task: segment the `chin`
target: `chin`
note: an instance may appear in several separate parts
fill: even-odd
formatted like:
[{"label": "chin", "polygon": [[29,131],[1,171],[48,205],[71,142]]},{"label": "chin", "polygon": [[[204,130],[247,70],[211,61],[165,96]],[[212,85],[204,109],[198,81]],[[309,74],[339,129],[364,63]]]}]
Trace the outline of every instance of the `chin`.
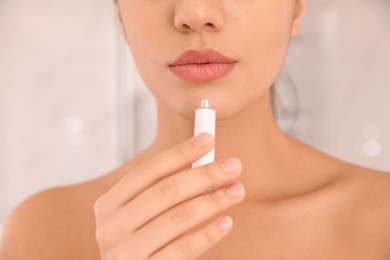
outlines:
[{"label": "chin", "polygon": [[242,111],[246,107],[254,102],[259,101],[263,95],[262,91],[259,87],[260,83],[253,87],[248,81],[247,83],[241,79],[228,76],[215,81],[205,82],[192,82],[170,77],[158,81],[154,78],[148,85],[149,91],[153,94],[159,106],[165,106],[174,113],[183,118],[190,120],[194,120],[195,110],[200,107],[202,99],[208,99],[211,103],[212,108],[216,110],[216,114],[217,120],[225,120],[234,117]]},{"label": "chin", "polygon": [[249,105],[256,101],[251,98],[243,95],[238,97],[233,95],[210,95],[204,95],[188,96],[180,101],[173,99],[169,101],[170,105],[175,112],[177,114],[181,117],[190,120],[194,120],[195,110],[199,108],[201,104],[201,99],[207,99],[211,102],[211,106],[216,112],[216,120],[221,121],[236,117],[238,115]]}]

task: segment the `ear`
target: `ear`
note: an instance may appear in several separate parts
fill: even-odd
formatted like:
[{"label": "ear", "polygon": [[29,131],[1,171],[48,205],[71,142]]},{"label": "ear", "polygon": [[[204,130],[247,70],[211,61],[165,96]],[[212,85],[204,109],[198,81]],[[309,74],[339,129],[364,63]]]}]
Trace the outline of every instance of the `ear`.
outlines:
[{"label": "ear", "polygon": [[291,31],[291,36],[292,38],[296,36],[299,32],[301,28],[302,21],[305,14],[307,5],[306,0],[296,0],[295,10],[293,20]]},{"label": "ear", "polygon": [[120,4],[118,2],[116,6],[117,15],[119,26],[121,30],[121,33],[122,37],[127,44],[127,37],[124,27],[123,21],[120,10],[118,5]]}]

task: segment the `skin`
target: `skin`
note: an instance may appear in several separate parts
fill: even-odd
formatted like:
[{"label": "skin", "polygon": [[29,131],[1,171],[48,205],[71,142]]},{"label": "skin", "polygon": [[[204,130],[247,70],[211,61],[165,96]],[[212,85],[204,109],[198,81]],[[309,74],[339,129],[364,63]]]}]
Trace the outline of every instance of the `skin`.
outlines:
[{"label": "skin", "polygon": [[[158,117],[158,131],[152,145],[123,165],[102,177],[82,184],[46,190],[26,200],[11,215],[5,228],[0,251],[1,259],[63,259],[314,259],[390,259],[390,174],[352,165],[324,154],[288,136],[279,129],[273,116],[270,98],[270,89],[283,64],[289,42],[299,31],[306,5],[305,0],[275,0],[227,1],[185,0],[154,1],[119,0],[118,8],[124,36],[132,52],[138,69],[146,85],[156,98]],[[197,49],[212,48],[236,60],[237,64],[232,72],[223,78],[207,83],[188,82],[171,73],[167,67],[178,55],[190,48]],[[209,98],[217,112],[216,140],[204,135],[210,141],[202,148],[196,147],[192,139],[194,112],[203,98]],[[190,164],[214,147],[216,151],[216,162],[196,169],[190,169]],[[231,216],[233,227],[222,231],[217,224],[225,216]],[[232,159],[233,171],[229,175],[222,170],[221,161]],[[236,197],[229,196],[226,187],[236,187]],[[210,186],[217,189],[211,193],[204,193]]]}]

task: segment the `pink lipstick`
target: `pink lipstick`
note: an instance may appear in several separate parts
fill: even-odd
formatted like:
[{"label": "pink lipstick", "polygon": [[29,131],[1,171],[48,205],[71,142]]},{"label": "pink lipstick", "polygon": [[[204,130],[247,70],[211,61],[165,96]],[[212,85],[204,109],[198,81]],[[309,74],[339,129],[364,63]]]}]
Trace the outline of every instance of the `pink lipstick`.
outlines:
[{"label": "pink lipstick", "polygon": [[218,52],[211,49],[207,49],[205,50],[188,50],[182,54],[169,65],[170,70],[175,74],[180,77],[186,80],[196,82],[205,82],[215,80],[224,76],[228,74],[232,70],[236,63],[233,59],[226,57]]}]

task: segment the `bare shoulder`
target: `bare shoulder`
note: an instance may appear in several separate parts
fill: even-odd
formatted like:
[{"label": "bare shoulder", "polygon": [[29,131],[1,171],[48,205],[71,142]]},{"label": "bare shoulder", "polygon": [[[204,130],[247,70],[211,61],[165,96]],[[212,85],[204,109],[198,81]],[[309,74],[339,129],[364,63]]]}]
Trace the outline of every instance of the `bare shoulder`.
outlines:
[{"label": "bare shoulder", "polygon": [[390,210],[390,173],[382,171],[371,169],[356,166],[351,169],[350,176],[351,181],[350,182],[356,189],[358,199],[365,202],[382,209],[378,213],[382,212],[386,214],[390,212],[386,212],[386,210]]},{"label": "bare shoulder", "polygon": [[90,255],[97,250],[96,245],[91,239],[94,238],[94,230],[95,226],[93,210],[94,202],[100,194],[99,190],[100,189],[89,183],[78,185],[48,189],[34,195],[23,202],[15,209],[9,217],[5,227],[0,250],[0,259],[26,259],[27,254],[29,259],[75,259],[73,254],[78,253],[78,259],[92,259],[89,257],[82,257],[84,253]]},{"label": "bare shoulder", "polygon": [[357,166],[352,168],[349,174],[351,177],[351,184],[355,186],[357,191],[360,191],[359,198],[365,201],[373,203],[375,205],[383,207],[382,213],[386,209],[390,209],[390,172],[386,172]]},{"label": "bare shoulder", "polygon": [[356,232],[352,232],[351,236],[356,235],[355,240],[358,236],[366,244],[371,244],[373,248],[378,252],[383,252],[390,257],[390,173],[382,171],[365,168],[363,167],[353,166],[347,174],[348,181],[343,192],[345,192],[344,198],[348,196],[349,198],[343,210],[345,223],[350,223]]}]

